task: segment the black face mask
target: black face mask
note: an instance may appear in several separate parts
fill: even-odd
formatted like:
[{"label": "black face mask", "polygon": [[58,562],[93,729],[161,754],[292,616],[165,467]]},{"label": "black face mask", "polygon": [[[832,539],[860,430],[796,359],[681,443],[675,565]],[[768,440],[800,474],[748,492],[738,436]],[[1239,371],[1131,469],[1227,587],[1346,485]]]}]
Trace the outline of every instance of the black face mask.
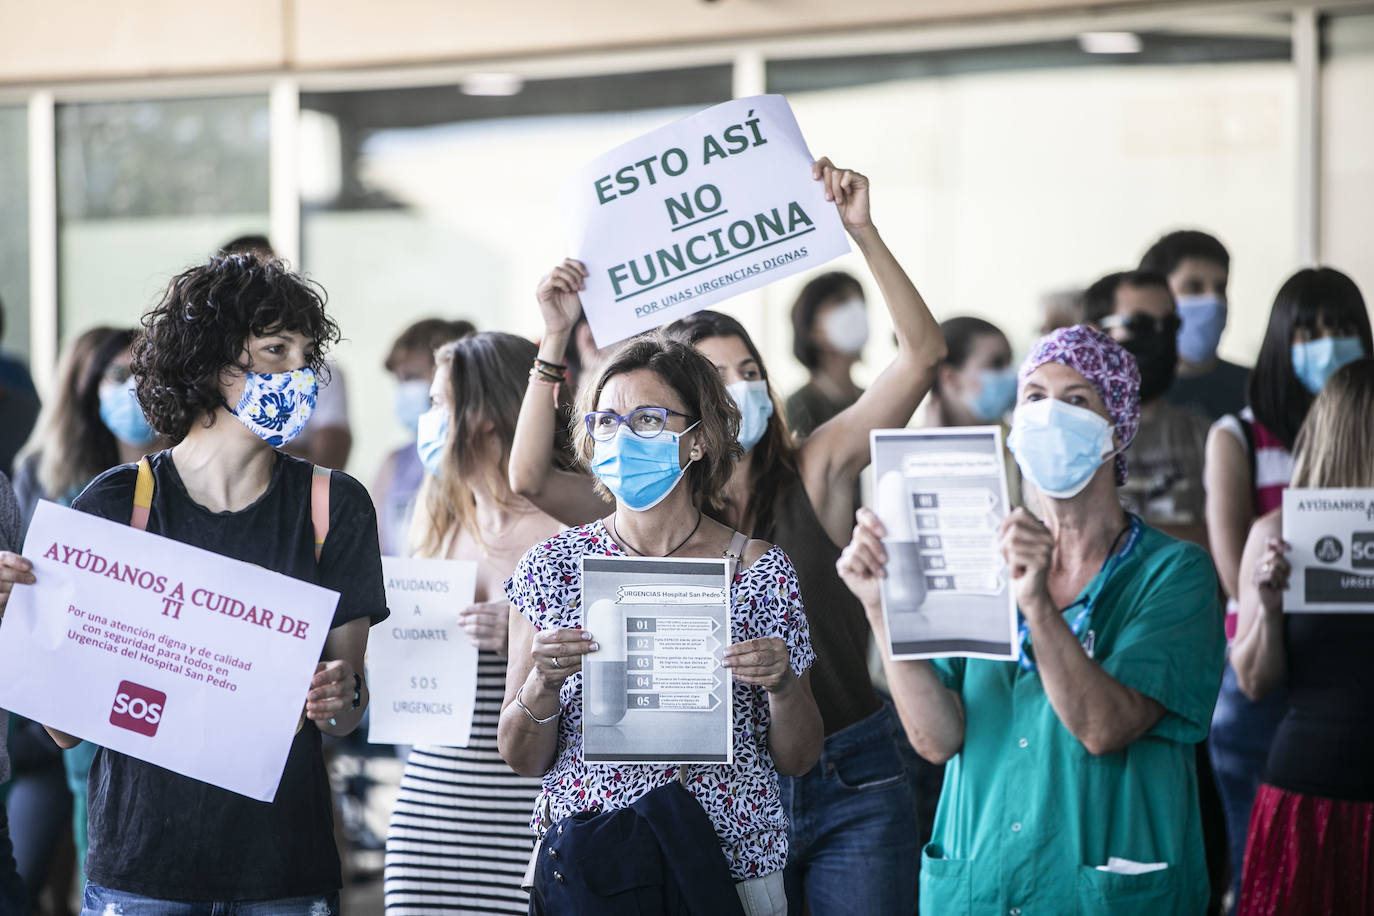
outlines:
[{"label": "black face mask", "polygon": [[1153,401],[1167,392],[1175,379],[1177,364],[1177,338],[1175,333],[1165,333],[1152,329],[1137,333],[1127,340],[1122,342],[1122,346],[1136,358],[1141,377],[1140,395],[1142,403]]}]

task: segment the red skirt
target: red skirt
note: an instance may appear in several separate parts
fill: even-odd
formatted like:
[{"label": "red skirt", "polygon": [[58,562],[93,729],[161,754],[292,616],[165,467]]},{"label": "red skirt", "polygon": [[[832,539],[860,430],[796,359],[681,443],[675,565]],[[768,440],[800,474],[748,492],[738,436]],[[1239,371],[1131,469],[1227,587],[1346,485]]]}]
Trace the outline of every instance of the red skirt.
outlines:
[{"label": "red skirt", "polygon": [[1237,916],[1364,916],[1374,915],[1374,803],[1344,801],[1285,791],[1262,783],[1253,803],[1245,856],[1242,891]]}]

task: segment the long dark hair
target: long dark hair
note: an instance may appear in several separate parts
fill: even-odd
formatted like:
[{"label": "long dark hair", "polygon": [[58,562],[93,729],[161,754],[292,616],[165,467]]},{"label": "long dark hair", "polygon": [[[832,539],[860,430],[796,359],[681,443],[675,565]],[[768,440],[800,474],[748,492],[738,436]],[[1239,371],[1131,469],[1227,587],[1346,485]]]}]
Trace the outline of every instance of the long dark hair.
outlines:
[{"label": "long dark hair", "polygon": [[[955,316],[940,323],[940,329],[946,345],[946,357],[940,364],[956,370],[962,369],[971,354],[974,341],[978,338],[988,336],[996,337],[1006,341],[1006,334],[993,323],[974,316]],[[932,392],[938,395],[940,391],[939,380],[939,373],[937,370],[932,385]]]},{"label": "long dark hair", "polygon": [[68,493],[119,462],[119,448],[116,438],[101,419],[99,390],[103,375],[116,357],[131,345],[135,337],[133,328],[96,327],[83,332],[68,347],[59,364],[56,392],[47,402],[29,439],[16,462],[17,467],[32,461],[43,496],[55,500],[64,499]]},{"label": "long dark hair", "polygon": [[[752,535],[769,540],[775,520],[775,510],[783,495],[797,476],[796,446],[786,423],[783,407],[770,383],[769,392],[774,408],[766,430],[749,455],[751,466],[751,488],[741,526],[752,520]],[[763,379],[767,382],[768,374],[760,352],[741,323],[732,317],[713,311],[702,311],[671,324],[663,331],[696,347],[700,341],[715,337],[735,337],[740,339],[759,367]]]},{"label": "long dark hair", "polygon": [[1322,327],[1357,336],[1361,339],[1366,356],[1374,352],[1370,322],[1364,300],[1357,286],[1346,274],[1331,268],[1306,268],[1295,273],[1282,285],[1275,298],[1258,358],[1248,381],[1249,404],[1256,420],[1280,439],[1287,449],[1294,450],[1299,430],[1314,398],[1297,377],[1292,366],[1291,345],[1295,330],[1302,329],[1314,334]]}]

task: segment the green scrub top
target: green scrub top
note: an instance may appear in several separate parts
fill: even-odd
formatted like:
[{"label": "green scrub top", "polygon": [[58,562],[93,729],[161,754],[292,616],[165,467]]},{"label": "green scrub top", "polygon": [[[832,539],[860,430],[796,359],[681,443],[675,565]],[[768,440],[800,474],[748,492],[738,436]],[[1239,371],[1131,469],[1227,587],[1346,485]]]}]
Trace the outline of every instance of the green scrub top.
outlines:
[{"label": "green scrub top", "polygon": [[[1209,895],[1200,819],[1194,745],[1205,738],[1220,685],[1225,646],[1217,580],[1211,560],[1203,550],[1144,525],[1139,540],[1106,577],[1100,571],[1064,615],[1070,621],[1090,596],[1097,595],[1081,638],[1108,675],[1160,703],[1167,712],[1149,732],[1122,751],[1092,756],[1059,720],[1046,695],[1039,674],[1011,662],[956,658],[932,663],[944,684],[960,694],[967,718],[963,748],[948,764],[930,845],[921,854],[920,905],[922,913],[1021,916],[1109,913],[1115,916],[1204,913]],[[1168,868],[1135,875],[1098,870],[1111,859],[1167,864]]]}]

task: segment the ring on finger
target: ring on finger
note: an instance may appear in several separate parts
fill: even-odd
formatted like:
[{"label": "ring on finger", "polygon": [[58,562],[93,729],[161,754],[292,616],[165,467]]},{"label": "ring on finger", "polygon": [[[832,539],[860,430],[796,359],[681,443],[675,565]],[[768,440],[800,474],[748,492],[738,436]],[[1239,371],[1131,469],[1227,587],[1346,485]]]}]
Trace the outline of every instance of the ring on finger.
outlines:
[{"label": "ring on finger", "polygon": [[556,669],[561,668],[561,664],[560,657],[554,656],[551,660],[551,666]]}]

